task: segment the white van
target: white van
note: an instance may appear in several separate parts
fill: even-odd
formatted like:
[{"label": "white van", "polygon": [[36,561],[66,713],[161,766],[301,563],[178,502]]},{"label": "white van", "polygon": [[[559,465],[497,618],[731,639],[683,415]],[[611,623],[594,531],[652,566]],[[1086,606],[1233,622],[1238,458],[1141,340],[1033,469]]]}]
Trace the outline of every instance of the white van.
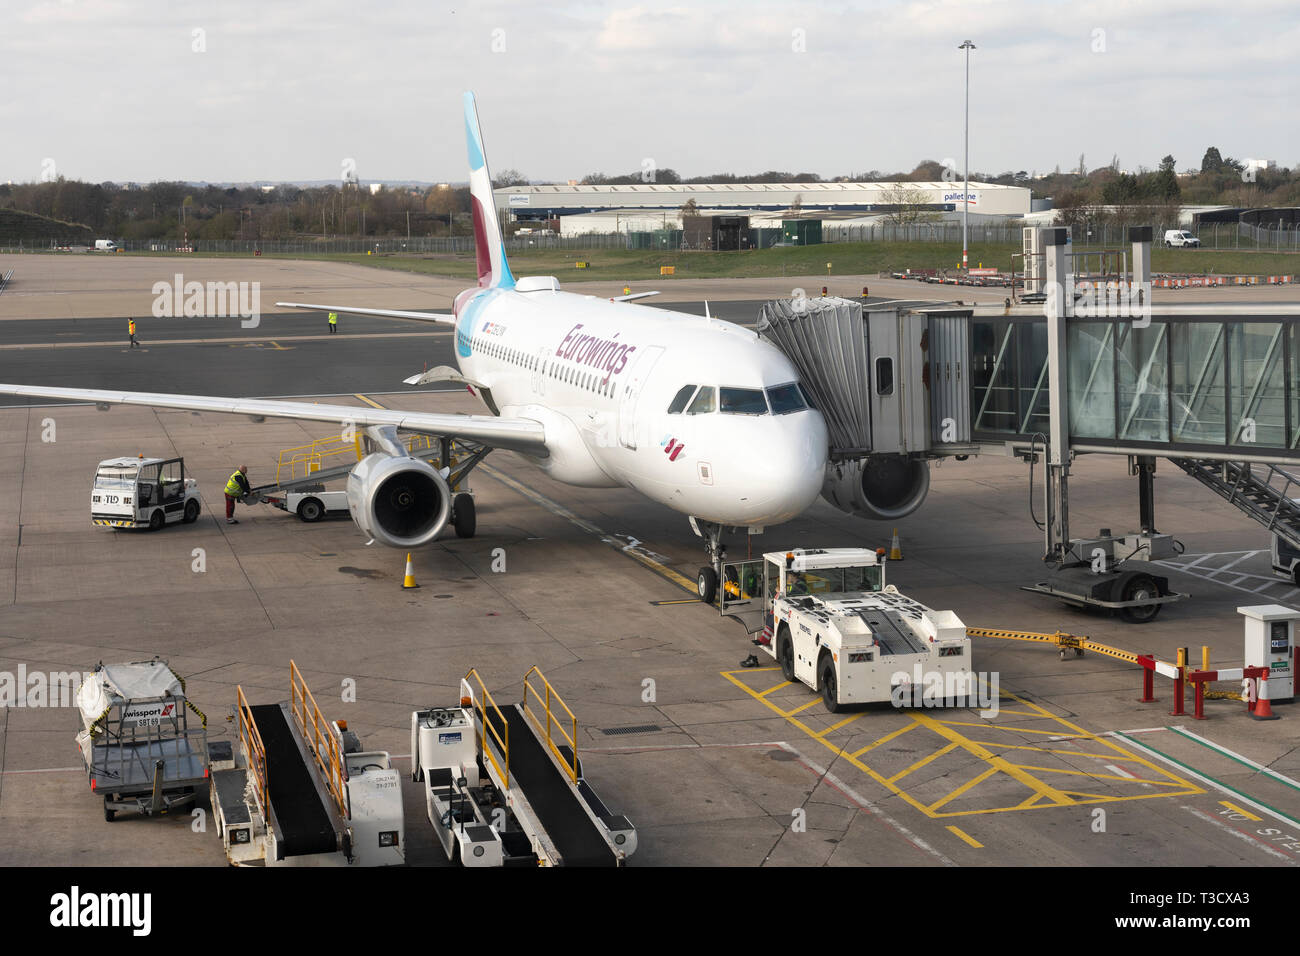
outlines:
[{"label": "white van", "polygon": [[118,251],[119,247],[114,240],[109,240],[97,239],[94,247],[95,251],[108,251],[113,252]]},{"label": "white van", "polygon": [[1164,242],[1167,247],[1199,247],[1201,240],[1187,230],[1179,230],[1175,229],[1165,231]]}]

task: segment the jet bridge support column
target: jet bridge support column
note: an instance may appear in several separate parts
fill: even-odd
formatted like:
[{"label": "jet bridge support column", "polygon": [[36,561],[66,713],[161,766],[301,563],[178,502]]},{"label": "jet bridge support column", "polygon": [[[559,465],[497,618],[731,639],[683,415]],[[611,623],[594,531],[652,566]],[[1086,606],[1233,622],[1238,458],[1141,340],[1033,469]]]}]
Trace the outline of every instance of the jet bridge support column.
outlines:
[{"label": "jet bridge support column", "polygon": [[1070,427],[1067,388],[1067,336],[1066,317],[1073,309],[1073,283],[1068,281],[1065,248],[1069,232],[1064,228],[1042,229],[1047,299],[1049,397],[1050,429],[1047,465],[1047,485],[1046,556],[1050,559],[1063,559],[1069,547],[1068,480],[1070,459],[1069,438]]}]

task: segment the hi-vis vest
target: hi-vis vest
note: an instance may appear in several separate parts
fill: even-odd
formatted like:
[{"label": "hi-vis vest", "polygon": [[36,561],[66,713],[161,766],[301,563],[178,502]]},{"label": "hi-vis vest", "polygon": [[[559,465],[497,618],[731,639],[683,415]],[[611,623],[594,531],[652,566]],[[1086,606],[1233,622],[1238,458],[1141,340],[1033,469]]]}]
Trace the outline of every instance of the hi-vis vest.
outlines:
[{"label": "hi-vis vest", "polygon": [[134,319],[129,319],[129,334],[133,336],[136,331],[136,324]]},{"label": "hi-vis vest", "polygon": [[236,471],[228,481],[225,487],[225,493],[233,497],[238,497],[243,494],[243,490],[237,479],[241,473]]},{"label": "hi-vis vest", "polygon": [[330,325],[336,325],[338,320],[338,314],[335,312],[330,312],[328,316],[328,320]]}]

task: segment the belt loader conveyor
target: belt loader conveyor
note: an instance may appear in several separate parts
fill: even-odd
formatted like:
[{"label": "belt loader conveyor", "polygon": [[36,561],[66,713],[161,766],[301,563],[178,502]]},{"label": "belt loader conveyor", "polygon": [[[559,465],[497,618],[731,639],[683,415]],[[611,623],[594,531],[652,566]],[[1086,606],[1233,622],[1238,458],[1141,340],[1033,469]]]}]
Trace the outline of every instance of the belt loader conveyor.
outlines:
[{"label": "belt loader conveyor", "polygon": [[[411,713],[413,780],[424,780],[427,814],[449,858],[474,867],[530,865],[622,866],[637,848],[635,827],[624,817],[610,813],[583,776],[576,754],[576,719],[535,667],[524,678],[524,702],[499,708],[473,669],[462,680],[460,706],[428,708]],[[557,717],[561,710],[569,718],[567,731]],[[530,681],[535,674],[543,693]]]},{"label": "belt loader conveyor", "polygon": [[361,750],[360,740],[343,721],[326,722],[294,662],[290,662],[290,702],[250,706],[238,688],[239,750],[227,761],[212,764],[211,802],[223,846],[232,865],[390,865],[403,863],[405,846],[400,774],[392,768],[388,752]]}]

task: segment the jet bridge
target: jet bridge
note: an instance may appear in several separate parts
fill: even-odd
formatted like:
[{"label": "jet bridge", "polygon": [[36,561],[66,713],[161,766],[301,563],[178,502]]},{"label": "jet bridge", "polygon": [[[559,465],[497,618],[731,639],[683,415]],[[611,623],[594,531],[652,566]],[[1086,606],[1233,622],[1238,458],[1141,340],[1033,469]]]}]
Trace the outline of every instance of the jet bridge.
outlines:
[{"label": "jet bridge", "polygon": [[[1104,283],[1075,282],[1063,229],[1043,229],[1040,239],[1047,302],[1041,307],[976,308],[942,304],[922,309],[875,308],[851,300],[803,297],[764,304],[757,331],[789,356],[799,370],[811,401],[825,415],[832,442],[823,496],[848,513],[877,518],[898,518],[918,508],[928,488],[927,459],[985,454],[1013,455],[1045,466],[1046,560],[1060,568],[1055,578],[1031,588],[1069,601],[1122,610],[1131,621],[1151,620],[1161,605],[1177,598],[1160,578],[1120,567],[1126,562],[1168,558],[1177,543],[1156,531],[1154,487],[1155,459],[1166,458],[1254,519],[1292,549],[1300,545],[1300,389],[1300,308],[1284,306],[1181,305],[1154,307],[1150,300],[1150,227],[1131,230],[1133,273]],[[1126,455],[1138,483],[1140,530],[1134,534],[1071,538],[1067,487],[1070,462],[1079,454]]]}]

